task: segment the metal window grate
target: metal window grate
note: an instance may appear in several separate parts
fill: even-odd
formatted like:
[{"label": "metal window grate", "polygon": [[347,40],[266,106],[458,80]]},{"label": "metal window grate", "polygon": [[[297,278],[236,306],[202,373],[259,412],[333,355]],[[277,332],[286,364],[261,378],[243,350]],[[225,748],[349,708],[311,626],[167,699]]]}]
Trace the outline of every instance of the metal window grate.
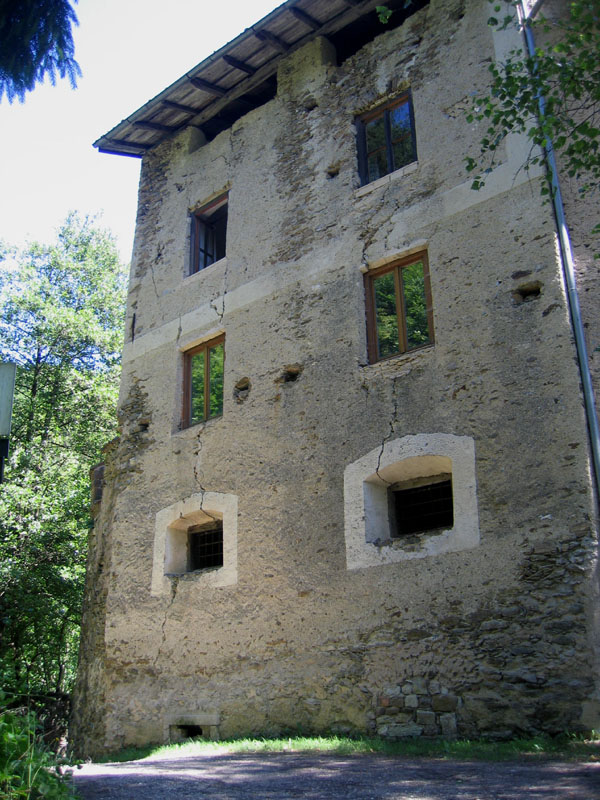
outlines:
[{"label": "metal window grate", "polygon": [[395,511],[395,531],[392,535],[396,537],[443,528],[452,528],[454,523],[453,507],[452,480],[451,479],[393,491]]},{"label": "metal window grate", "polygon": [[223,566],[223,533],[222,522],[219,521],[207,528],[202,528],[202,530],[192,529],[188,531],[189,553],[189,571],[193,571],[213,568],[217,568]]}]

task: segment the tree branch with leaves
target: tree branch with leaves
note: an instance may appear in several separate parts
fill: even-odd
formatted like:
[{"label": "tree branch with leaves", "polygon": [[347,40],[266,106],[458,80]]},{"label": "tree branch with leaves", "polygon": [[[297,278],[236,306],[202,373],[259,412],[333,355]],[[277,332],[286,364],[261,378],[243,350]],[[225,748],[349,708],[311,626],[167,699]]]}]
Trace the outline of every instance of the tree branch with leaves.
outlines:
[{"label": "tree branch with leaves", "polygon": [[[486,94],[474,98],[466,120],[483,122],[488,126],[480,143],[481,149],[479,158],[466,157],[467,171],[476,173],[471,187],[479,190],[494,167],[497,151],[510,133],[525,134],[532,144],[529,156],[522,166],[526,169],[541,162],[544,157],[540,150],[552,145],[560,160],[561,167],[568,176],[577,180],[580,194],[596,192],[600,184],[600,0],[574,0],[568,3],[564,18],[550,20],[541,14],[534,20],[523,23],[517,15],[519,2],[493,3],[494,12],[487,22],[490,26],[502,30],[514,25],[528,24],[544,43],[537,45],[532,55],[521,49],[512,50],[505,60],[493,62],[489,67],[491,79],[489,90]],[[552,190],[549,182],[542,187],[542,194],[549,195]]]},{"label": "tree branch with leaves", "polygon": [[11,254],[7,248],[0,249],[0,359],[17,363],[17,372],[10,457],[0,495],[0,683],[13,696],[62,695],[70,690],[75,671],[86,556],[90,498],[89,469],[100,460],[101,448],[116,434],[116,409],[124,312],[125,278],[114,241],[89,220],[70,214],[52,246],[33,244],[23,252]]}]

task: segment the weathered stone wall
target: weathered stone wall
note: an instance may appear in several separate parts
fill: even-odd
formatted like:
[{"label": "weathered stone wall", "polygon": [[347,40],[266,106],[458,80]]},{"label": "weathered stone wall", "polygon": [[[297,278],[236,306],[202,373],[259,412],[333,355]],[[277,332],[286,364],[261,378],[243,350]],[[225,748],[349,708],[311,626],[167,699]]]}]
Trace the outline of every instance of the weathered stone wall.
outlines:
[{"label": "weathered stone wall", "polygon": [[[539,178],[517,171],[526,143],[511,140],[482,193],[471,192],[462,159],[478,149],[479,129],[467,125],[461,111],[470,92],[485,84],[488,58],[513,44],[511,31],[491,38],[484,1],[434,0],[398,29],[388,30],[338,67],[328,42],[317,39],[281,63],[277,97],[202,147],[185,132],[144,157],[121,397],[122,435],[106,476],[111,491],[102,515],[107,552],[102,592],[87,595],[103,679],[93,679],[90,655],[82,653],[80,702],[101,710],[75,738],[80,750],[113,749],[124,744],[163,740],[177,720],[196,720],[217,735],[298,729],[378,732],[383,735],[484,734],[591,727],[598,722],[595,667],[596,535],[585,426],[552,215],[539,201]],[[479,542],[465,549],[370,567],[348,568],[344,511],[344,470],[369,452],[421,434],[466,437],[474,443]],[[159,511],[208,492],[237,498],[237,583],[213,587],[197,573],[168,580],[166,592],[151,589]],[[370,366],[367,361],[363,271],[424,246],[429,254],[436,345]],[[410,84],[414,105],[419,163],[359,189],[354,114]],[[183,350],[220,331],[227,336],[223,417],[180,430]],[[187,278],[189,210],[228,188],[227,258]],[[537,282],[540,293],[523,302],[518,287]]]}]

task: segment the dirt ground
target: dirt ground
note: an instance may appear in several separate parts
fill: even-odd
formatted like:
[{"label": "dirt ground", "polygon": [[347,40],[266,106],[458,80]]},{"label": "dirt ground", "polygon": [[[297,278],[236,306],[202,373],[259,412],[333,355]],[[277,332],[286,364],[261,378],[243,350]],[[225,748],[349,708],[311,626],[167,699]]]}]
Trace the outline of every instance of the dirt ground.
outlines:
[{"label": "dirt ground", "polygon": [[600,763],[526,762],[506,762],[494,763],[395,758],[376,755],[344,756],[286,753],[265,755],[208,755],[188,757],[152,758],[118,764],[88,764],[75,771],[74,782],[83,800],[171,800],[265,800],[289,798],[363,800],[600,800]]}]

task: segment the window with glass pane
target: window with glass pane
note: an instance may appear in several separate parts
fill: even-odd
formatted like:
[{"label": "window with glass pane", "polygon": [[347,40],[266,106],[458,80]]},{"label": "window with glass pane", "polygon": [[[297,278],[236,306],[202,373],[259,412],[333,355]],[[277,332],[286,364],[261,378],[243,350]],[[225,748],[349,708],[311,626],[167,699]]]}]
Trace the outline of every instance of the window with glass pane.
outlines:
[{"label": "window with glass pane", "polygon": [[416,144],[411,96],[407,94],[364,115],[357,120],[359,168],[362,184],[366,184],[386,175],[416,160]]},{"label": "window with glass pane", "polygon": [[187,352],[184,356],[184,394],[183,427],[187,427],[217,416],[221,416],[223,412],[224,339],[223,335]]},{"label": "window with glass pane", "polygon": [[369,359],[371,363],[433,343],[433,321],[427,255],[423,253],[416,257],[400,260],[394,264],[368,273],[365,277],[367,324]]},{"label": "window with glass pane", "polygon": [[226,256],[226,238],[228,211],[227,195],[224,195],[193,214],[192,225],[190,273],[195,273],[207,267]]}]

